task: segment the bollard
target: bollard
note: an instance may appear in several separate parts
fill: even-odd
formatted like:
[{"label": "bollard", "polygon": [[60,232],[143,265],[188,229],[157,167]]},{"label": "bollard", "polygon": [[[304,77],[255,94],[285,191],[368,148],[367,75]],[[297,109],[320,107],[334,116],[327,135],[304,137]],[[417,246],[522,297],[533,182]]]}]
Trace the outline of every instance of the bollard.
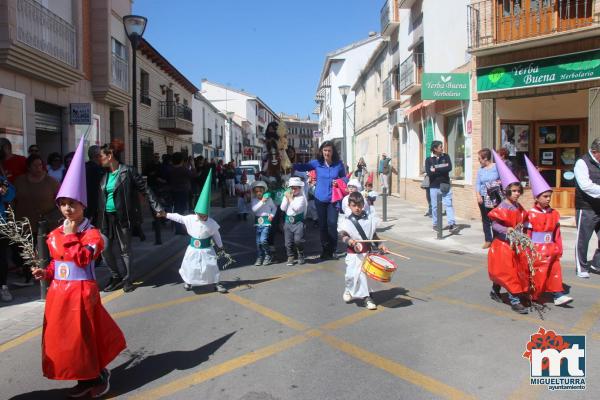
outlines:
[{"label": "bollard", "polygon": [[442,226],[443,228],[443,219],[442,198],[443,196],[440,190],[437,194],[437,200],[436,198],[437,204],[437,226],[436,224],[437,232],[437,239],[439,240],[443,239]]},{"label": "bollard", "polygon": [[382,206],[383,210],[382,213],[383,221],[386,222],[387,220],[387,188],[384,187],[383,189],[382,198]]},{"label": "bollard", "polygon": [[[42,220],[38,222],[37,245],[37,254],[38,258],[42,261],[41,267],[45,270],[47,265],[49,262],[49,251],[46,242],[46,236],[48,228],[46,220]],[[45,301],[46,297],[47,287],[47,283],[45,279],[41,279],[40,282],[40,300]]]}]

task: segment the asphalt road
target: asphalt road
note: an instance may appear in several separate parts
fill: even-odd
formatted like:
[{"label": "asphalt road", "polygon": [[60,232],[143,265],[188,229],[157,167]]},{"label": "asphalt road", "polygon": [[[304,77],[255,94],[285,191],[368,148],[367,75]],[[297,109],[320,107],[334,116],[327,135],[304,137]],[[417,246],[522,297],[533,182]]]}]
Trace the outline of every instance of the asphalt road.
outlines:
[{"label": "asphalt road", "polygon": [[[291,268],[281,264],[254,268],[254,233],[251,224],[231,218],[221,225],[226,249],[239,261],[236,266],[222,272],[222,279],[231,291],[225,295],[205,290],[185,291],[177,271],[183,254],[179,252],[139,281],[139,287],[132,293],[115,292],[103,298],[104,303],[125,333],[129,348],[112,363],[111,398],[253,400],[296,399],[426,399],[434,398],[531,399],[600,399],[600,281],[597,275],[588,281],[567,278],[574,301],[571,307],[559,308],[550,304],[543,321],[537,314],[517,315],[506,305],[493,302],[487,297],[490,287],[484,258],[468,255],[441,253],[393,239],[390,232],[382,232],[392,250],[410,257],[409,261],[397,259],[399,267],[390,284],[371,283],[378,311],[367,311],[360,303],[346,304],[342,301],[344,264],[342,260],[319,263],[316,258],[320,245],[318,231],[311,226],[307,231],[309,263]],[[530,337],[541,326],[561,334],[587,333],[586,364],[587,391],[553,392],[529,385],[529,362],[521,356]],[[34,333],[17,339],[20,344],[0,353],[0,398],[31,399],[64,399],[65,391],[73,382],[48,381],[41,375],[40,337]]]}]

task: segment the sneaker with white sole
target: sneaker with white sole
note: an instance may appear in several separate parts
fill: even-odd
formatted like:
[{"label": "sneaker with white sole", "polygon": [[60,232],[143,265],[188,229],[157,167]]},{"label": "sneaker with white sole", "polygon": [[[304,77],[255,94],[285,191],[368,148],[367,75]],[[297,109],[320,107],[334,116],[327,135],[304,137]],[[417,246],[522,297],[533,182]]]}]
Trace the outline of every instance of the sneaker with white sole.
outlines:
[{"label": "sneaker with white sole", "polygon": [[563,305],[565,305],[573,301],[573,297],[572,299],[571,297],[566,295],[563,295],[559,297],[554,299],[554,304],[558,306]]},{"label": "sneaker with white sole", "polygon": [[215,283],[215,290],[218,292],[223,294],[228,293],[227,287],[226,289],[221,283],[217,283],[216,285]]},{"label": "sneaker with white sole", "polygon": [[90,396],[93,398],[99,398],[106,394],[110,389],[110,370],[106,369],[101,370],[100,383],[93,386],[90,392]]},{"label": "sneaker with white sole", "polygon": [[377,305],[374,302],[371,297],[367,297],[366,299],[365,297],[365,305],[368,310],[375,310],[377,309]]},{"label": "sneaker with white sole", "polygon": [[347,290],[343,295],[343,301],[347,303],[351,302],[352,300],[352,296]]},{"label": "sneaker with white sole", "polygon": [[580,271],[582,272],[577,272],[577,277],[587,279],[591,278],[590,277],[589,273],[586,271]]},{"label": "sneaker with white sole", "polygon": [[10,292],[7,286],[2,286],[0,289],[0,299],[4,302],[11,302],[13,299],[13,297]]}]

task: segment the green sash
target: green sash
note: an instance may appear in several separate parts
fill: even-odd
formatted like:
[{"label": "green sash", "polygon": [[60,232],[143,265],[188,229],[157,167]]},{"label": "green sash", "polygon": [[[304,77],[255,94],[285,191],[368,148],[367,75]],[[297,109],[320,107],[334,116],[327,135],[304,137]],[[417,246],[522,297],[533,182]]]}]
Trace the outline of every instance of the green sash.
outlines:
[{"label": "green sash", "polygon": [[271,220],[270,222],[268,216],[261,216],[259,217],[255,217],[255,225],[265,226],[266,225],[271,225]]},{"label": "green sash", "polygon": [[199,239],[192,237],[191,236],[189,246],[198,249],[203,249],[210,248],[211,246],[211,241],[212,237],[207,238],[203,239]]},{"label": "green sash", "polygon": [[294,216],[290,216],[286,215],[285,218],[285,222],[287,223],[294,224],[300,222],[302,222],[304,219],[304,213],[301,213]]}]

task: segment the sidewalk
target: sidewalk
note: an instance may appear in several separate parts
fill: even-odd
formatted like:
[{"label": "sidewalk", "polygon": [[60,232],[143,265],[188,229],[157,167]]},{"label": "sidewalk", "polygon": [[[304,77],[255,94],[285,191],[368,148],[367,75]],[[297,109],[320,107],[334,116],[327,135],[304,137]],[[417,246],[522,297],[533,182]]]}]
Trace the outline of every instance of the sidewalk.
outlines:
[{"label": "sidewalk", "polygon": [[[12,272],[8,278],[8,285],[14,300],[8,303],[0,302],[0,344],[4,343],[29,331],[41,325],[43,320],[44,307],[45,303],[40,300],[40,287],[37,281],[33,287],[18,288],[10,283],[15,282],[22,282],[23,278]],[[134,281],[161,264],[174,254],[185,248],[188,242],[186,236],[175,236],[171,223],[167,222],[162,228],[162,245],[154,245],[154,233],[152,229],[152,217],[148,209],[144,216],[143,230],[147,239],[142,243],[138,237],[132,237],[132,251],[134,255],[133,276]],[[221,202],[217,194],[213,193],[211,217],[220,222],[237,212],[236,208],[231,206],[232,202],[228,201],[229,208],[220,208]],[[109,269],[104,264],[96,269],[97,280],[101,289],[110,277]],[[103,296],[108,294],[101,292]]]},{"label": "sidewalk", "polygon": [[[426,207],[418,207],[395,196],[388,196],[387,222],[382,222],[380,230],[381,234],[398,240],[416,243],[425,246],[430,247],[433,251],[454,252],[474,254],[483,256],[487,255],[487,249],[481,249],[484,240],[481,220],[471,220],[457,219],[456,223],[461,233],[453,235],[444,229],[442,241],[437,239],[437,234],[432,228],[432,221],[430,217],[425,217]],[[576,240],[576,228],[563,225],[561,228],[564,252],[563,265],[574,266],[574,252]],[[596,239],[593,235],[588,252],[590,259],[596,248]],[[378,214],[382,217],[382,197],[380,195],[375,204]],[[444,227],[448,224],[445,216],[444,216]]]}]

